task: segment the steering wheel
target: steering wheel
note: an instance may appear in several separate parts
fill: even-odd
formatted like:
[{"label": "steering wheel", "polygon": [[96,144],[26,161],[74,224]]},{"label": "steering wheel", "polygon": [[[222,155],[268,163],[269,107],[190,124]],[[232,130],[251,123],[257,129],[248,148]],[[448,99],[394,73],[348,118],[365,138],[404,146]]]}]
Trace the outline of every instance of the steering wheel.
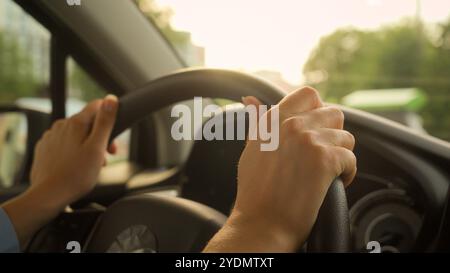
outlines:
[{"label": "steering wheel", "polygon": [[[200,251],[214,233],[219,229],[225,220],[225,216],[213,209],[195,202],[179,198],[160,197],[147,195],[143,195],[120,200],[108,208],[95,227],[88,241],[86,250],[94,252],[117,251],[129,251],[150,252],[154,251],[171,252]],[[169,105],[197,97],[223,98],[238,101],[244,96],[254,96],[260,99],[264,104],[271,105],[277,104],[284,96],[284,92],[272,85],[258,78],[234,71],[211,69],[195,69],[182,71],[154,80],[143,87],[120,98],[116,123],[111,135],[112,139],[131,126],[153,112]],[[312,252],[348,252],[350,248],[350,233],[346,195],[342,182],[337,178],[332,184],[323,203],[317,220],[308,240],[307,251]],[[136,242],[141,242],[138,247]],[[146,247],[141,246],[145,242]]]}]

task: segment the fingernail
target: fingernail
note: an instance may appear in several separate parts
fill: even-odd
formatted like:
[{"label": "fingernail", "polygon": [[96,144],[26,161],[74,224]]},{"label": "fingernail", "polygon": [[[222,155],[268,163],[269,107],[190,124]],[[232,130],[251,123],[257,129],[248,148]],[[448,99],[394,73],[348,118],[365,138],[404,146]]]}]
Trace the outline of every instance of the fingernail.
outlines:
[{"label": "fingernail", "polygon": [[116,108],[118,100],[118,98],[114,95],[109,94],[104,98],[102,106],[103,110],[107,112],[111,112]]}]

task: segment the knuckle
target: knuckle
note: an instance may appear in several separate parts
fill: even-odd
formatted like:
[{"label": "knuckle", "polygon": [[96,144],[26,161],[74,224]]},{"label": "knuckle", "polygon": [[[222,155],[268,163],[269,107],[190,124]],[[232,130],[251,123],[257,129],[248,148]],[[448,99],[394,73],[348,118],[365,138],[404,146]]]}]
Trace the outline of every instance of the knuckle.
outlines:
[{"label": "knuckle", "polygon": [[88,125],[85,120],[84,120],[82,116],[78,115],[76,115],[72,117],[68,120],[69,125],[77,128],[84,127]]},{"label": "knuckle", "polygon": [[332,106],[333,107],[329,107],[328,109],[330,116],[333,120],[338,128],[342,128],[344,123],[345,118],[344,114],[342,110],[336,107]]},{"label": "knuckle", "polygon": [[50,130],[46,130],[41,136],[39,140],[37,141],[35,145],[35,149],[38,149],[43,146],[45,142],[49,139],[51,134]]},{"label": "knuckle", "polygon": [[318,136],[318,132],[317,132],[313,130],[306,130],[308,131],[303,131],[300,138],[302,143],[307,145],[311,145],[313,146],[318,145],[318,141],[317,140]]},{"label": "knuckle", "polygon": [[43,134],[40,141],[44,140],[49,138],[51,133],[51,130],[46,130]]},{"label": "knuckle", "polygon": [[300,89],[300,91],[308,100],[314,108],[320,107],[321,101],[319,92],[315,89],[311,87],[307,86],[306,86]]},{"label": "knuckle", "polygon": [[302,131],[304,124],[303,118],[299,117],[292,117],[285,120],[282,125],[283,129],[288,135],[291,134],[296,134]]},{"label": "knuckle", "polygon": [[51,129],[53,130],[53,129],[57,130],[64,126],[64,125],[66,121],[65,119],[62,119],[55,121],[53,124]]}]

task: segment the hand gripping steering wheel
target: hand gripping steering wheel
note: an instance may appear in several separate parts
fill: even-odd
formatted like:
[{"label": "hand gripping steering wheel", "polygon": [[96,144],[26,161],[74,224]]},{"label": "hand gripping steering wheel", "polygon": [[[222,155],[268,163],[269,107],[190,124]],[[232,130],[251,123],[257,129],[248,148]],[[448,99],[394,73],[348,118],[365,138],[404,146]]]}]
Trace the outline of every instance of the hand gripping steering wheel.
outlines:
[{"label": "hand gripping steering wheel", "polygon": [[[138,246],[129,246],[128,251],[150,252],[154,251],[165,252],[177,252],[200,251],[214,233],[218,230],[225,220],[223,215],[213,209],[192,201],[179,198],[168,198],[145,195],[120,200],[107,209],[92,232],[86,250],[95,252],[116,251],[124,244],[121,240],[145,243],[146,247]],[[284,96],[284,92],[262,80],[242,73],[224,70],[208,69],[183,70],[182,71],[154,80],[143,87],[120,98],[116,123],[111,135],[112,139],[131,126],[153,112],[169,105],[197,97],[221,98],[239,101],[242,96],[254,96],[260,99],[264,104],[271,105],[277,104]],[[350,252],[350,234],[346,194],[342,182],[337,178],[331,185],[320,210],[318,218],[308,240],[307,247],[307,252]]]}]

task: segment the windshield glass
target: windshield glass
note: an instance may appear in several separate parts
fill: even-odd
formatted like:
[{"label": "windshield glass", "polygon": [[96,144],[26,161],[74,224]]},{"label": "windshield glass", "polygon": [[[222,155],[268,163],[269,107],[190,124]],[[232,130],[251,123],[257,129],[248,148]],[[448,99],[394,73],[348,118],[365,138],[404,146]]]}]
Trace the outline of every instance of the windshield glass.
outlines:
[{"label": "windshield glass", "polygon": [[256,74],[270,80],[288,92],[302,85],[310,85],[318,89],[326,100],[357,108],[387,117],[417,130],[450,141],[450,0],[398,0],[394,1],[380,0],[325,0],[313,1],[273,0],[225,0],[221,1],[201,0],[136,0],[140,9],[151,18],[189,66],[203,66],[235,69]]}]

